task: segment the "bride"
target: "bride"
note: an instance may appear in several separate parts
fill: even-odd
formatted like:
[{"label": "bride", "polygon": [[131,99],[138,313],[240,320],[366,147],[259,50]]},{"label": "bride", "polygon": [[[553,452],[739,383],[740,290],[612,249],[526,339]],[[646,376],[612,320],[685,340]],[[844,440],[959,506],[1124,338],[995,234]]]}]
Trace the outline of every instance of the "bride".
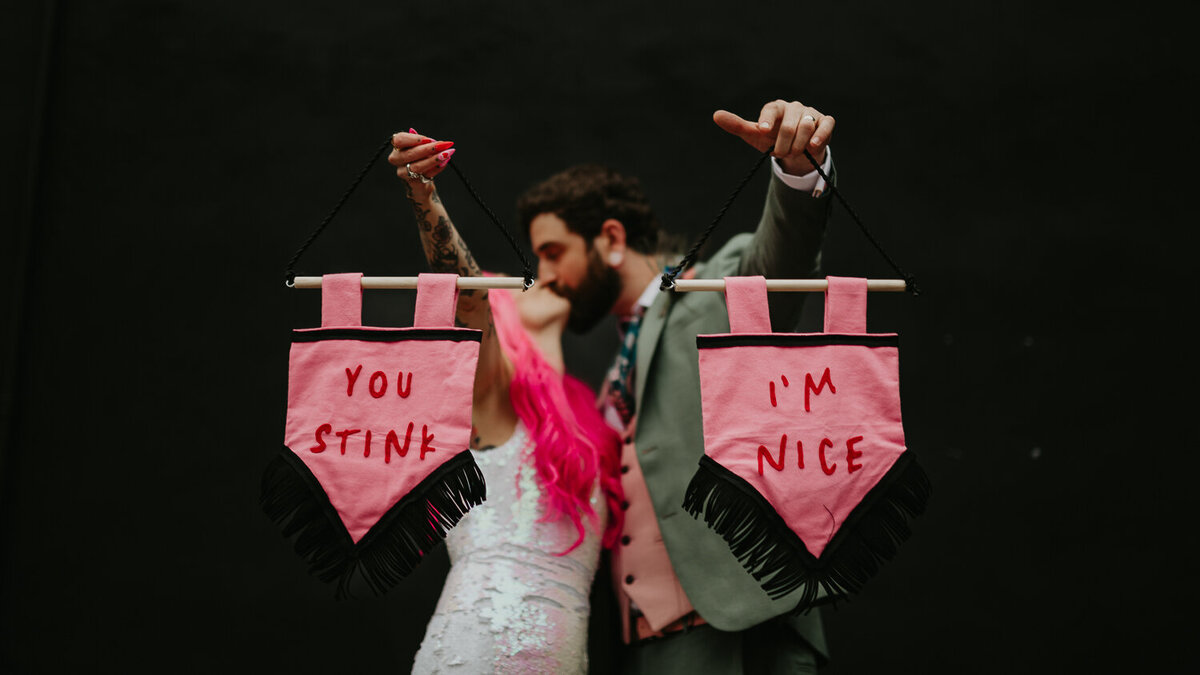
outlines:
[{"label": "bride", "polygon": [[[594,393],[580,381],[564,373],[561,339],[569,311],[568,301],[537,285],[526,292],[465,290],[460,293],[456,319],[463,325],[483,331],[474,390],[472,452],[487,481],[487,501],[471,510],[445,538],[452,566],[414,663],[413,673],[586,673],[589,594],[602,547],[612,546],[620,529],[620,484],[617,476],[618,438],[596,411]],[[413,130],[394,135],[390,157],[415,212],[424,252],[433,271],[479,277],[481,271],[452,223],[432,181],[447,165],[455,151],[450,142],[438,142]]]}]

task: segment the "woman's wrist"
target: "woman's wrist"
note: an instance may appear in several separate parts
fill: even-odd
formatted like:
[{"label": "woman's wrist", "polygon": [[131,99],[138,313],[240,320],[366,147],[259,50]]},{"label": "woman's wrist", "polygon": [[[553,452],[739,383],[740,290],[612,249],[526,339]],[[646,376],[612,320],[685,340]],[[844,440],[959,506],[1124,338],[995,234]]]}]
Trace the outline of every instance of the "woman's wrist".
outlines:
[{"label": "woman's wrist", "polygon": [[433,195],[436,191],[435,186],[433,181],[426,183],[419,180],[404,180],[405,190],[406,195],[410,201],[417,202],[426,202],[431,200]]}]

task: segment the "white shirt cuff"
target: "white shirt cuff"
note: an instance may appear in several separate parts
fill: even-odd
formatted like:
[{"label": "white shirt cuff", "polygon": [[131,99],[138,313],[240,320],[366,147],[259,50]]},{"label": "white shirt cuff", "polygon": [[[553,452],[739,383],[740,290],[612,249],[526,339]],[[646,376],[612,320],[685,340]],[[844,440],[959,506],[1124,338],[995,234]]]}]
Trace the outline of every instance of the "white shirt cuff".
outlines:
[{"label": "white shirt cuff", "polygon": [[[813,197],[818,197],[826,190],[826,182],[815,169],[801,176],[797,176],[785,173],[776,158],[772,157],[771,161],[774,173],[784,184],[793,189],[811,193]],[[832,165],[832,148],[826,148],[826,156],[820,168],[829,176]]]}]

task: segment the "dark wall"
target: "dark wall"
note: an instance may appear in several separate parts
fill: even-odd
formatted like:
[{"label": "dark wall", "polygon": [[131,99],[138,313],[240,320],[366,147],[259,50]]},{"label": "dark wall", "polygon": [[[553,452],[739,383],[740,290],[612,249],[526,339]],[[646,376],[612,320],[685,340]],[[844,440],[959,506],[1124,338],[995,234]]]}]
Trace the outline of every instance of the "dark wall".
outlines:
[{"label": "dark wall", "polygon": [[[1171,314],[1181,309],[1194,221],[1173,198],[1189,189],[1179,168],[1189,151],[1171,132],[1189,111],[1174,95],[1194,83],[1176,59],[1185,22],[1141,6],[1068,13],[1035,2],[693,3],[656,7],[625,1],[578,9],[551,2],[354,3],[351,10],[306,3],[180,2],[41,2],[10,9],[4,30],[11,100],[4,110],[5,251],[4,416],[0,671],[74,672],[101,667],[133,672],[407,671],[448,564],[441,550],[387,598],[334,602],[330,589],[313,580],[256,505],[259,473],[280,444],[285,408],[288,330],[319,322],[318,294],[283,287],[284,264],[390,132],[410,127],[458,143],[455,163],[508,223],[515,195],[529,182],[577,161],[603,161],[641,177],[668,226],[690,238],[708,223],[755,155],[710,122],[717,107],[752,117],[769,98],[799,98],[838,118],[833,147],[845,195],[896,261],[919,278],[924,294],[872,296],[871,328],[901,333],[905,433],[935,483],[935,497],[909,543],[856,600],[824,615],[835,659],[824,672],[1036,672],[1180,669],[1189,658],[1196,536],[1182,516],[1196,511],[1185,477],[1198,438],[1188,425],[1196,365]],[[381,162],[296,270],[408,275],[425,269],[410,216],[390,167]],[[517,273],[514,255],[449,173],[439,187],[483,266]],[[826,272],[839,275],[896,276],[840,209],[826,239]],[[610,322],[591,336],[568,340],[569,365],[594,383],[609,362],[613,342]],[[752,228],[766,184],[763,170],[734,205],[715,239]],[[405,326],[412,296],[399,291],[367,294],[366,321]],[[821,301],[812,299],[802,324],[814,328]]]}]

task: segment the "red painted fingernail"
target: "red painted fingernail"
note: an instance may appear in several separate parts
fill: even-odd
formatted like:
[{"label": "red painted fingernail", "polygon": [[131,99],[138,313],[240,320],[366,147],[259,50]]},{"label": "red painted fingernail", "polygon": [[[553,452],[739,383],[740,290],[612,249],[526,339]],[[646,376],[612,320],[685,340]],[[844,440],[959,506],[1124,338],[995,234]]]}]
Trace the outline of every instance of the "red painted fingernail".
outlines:
[{"label": "red painted fingernail", "polygon": [[450,149],[443,152],[439,155],[439,166],[444,166],[450,161],[451,157],[455,154],[456,150],[454,149]]},{"label": "red painted fingernail", "polygon": [[410,127],[409,132],[409,133],[416,134],[418,133],[415,129]]},{"label": "red painted fingernail", "polygon": [[438,142],[435,146],[435,150],[439,151],[443,151],[452,148],[455,142],[446,141]]},{"label": "red painted fingernail", "polygon": [[434,141],[432,140],[434,139],[426,138],[419,141],[418,141],[417,145],[422,145],[427,144]]}]

